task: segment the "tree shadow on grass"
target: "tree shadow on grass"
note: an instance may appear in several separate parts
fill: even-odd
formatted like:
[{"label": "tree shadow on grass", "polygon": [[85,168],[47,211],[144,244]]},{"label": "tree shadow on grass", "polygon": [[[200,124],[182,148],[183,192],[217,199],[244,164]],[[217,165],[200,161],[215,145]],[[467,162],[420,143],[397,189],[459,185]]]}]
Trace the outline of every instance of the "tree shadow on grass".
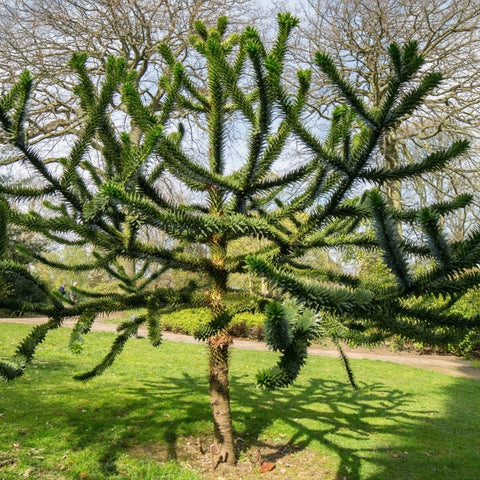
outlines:
[{"label": "tree shadow on grass", "polygon": [[[459,438],[468,428],[472,439],[480,424],[478,416],[469,422],[467,416],[472,406],[458,394],[468,388],[473,389],[468,398],[474,398],[474,392],[480,392],[479,383],[450,378],[442,392],[450,403],[446,415],[436,410],[419,411],[413,395],[378,382],[361,385],[361,390],[355,391],[346,383],[334,380],[308,379],[286,390],[267,392],[256,388],[250,376],[233,376],[231,380],[232,392],[232,408],[236,432],[241,439],[240,448],[245,452],[258,447],[270,452],[267,459],[277,461],[291,451],[291,445],[300,451],[312,447],[337,460],[335,467],[335,480],[383,480],[391,476],[397,480],[418,479],[452,479],[475,480],[478,474],[462,464],[474,465],[475,455],[480,456],[480,449],[468,444],[449,448],[448,439],[442,442],[441,435]],[[158,381],[145,381],[139,386],[120,380],[111,397],[102,391],[102,381],[79,388],[74,405],[68,404],[61,397],[70,398],[73,387],[68,383],[57,386],[53,395],[37,395],[44,387],[30,382],[27,388],[15,388],[15,401],[25,409],[38,411],[38,423],[43,424],[50,418],[51,429],[33,428],[31,434],[40,437],[61,435],[65,447],[73,450],[94,452],[105,477],[116,473],[120,455],[136,452],[140,455],[161,460],[185,458],[185,439],[198,434],[208,436],[211,431],[206,379],[184,374],[180,376],[163,375]],[[424,448],[419,450],[418,438],[426,438]],[[462,468],[463,476],[455,476],[454,472]],[[19,429],[26,428],[18,415]],[[459,429],[454,432],[448,431],[457,423]]]},{"label": "tree shadow on grass", "polygon": [[[389,446],[368,446],[370,436],[387,434],[399,437],[411,435],[411,423],[422,422],[422,415],[408,410],[408,420],[404,412],[411,398],[398,390],[392,390],[379,383],[366,386],[359,391],[353,391],[349,385],[336,381],[309,380],[307,384],[276,392],[265,392],[248,383],[249,378],[234,377],[232,381],[233,415],[238,436],[244,440],[238,445],[246,453],[251,447],[266,449],[270,452],[266,459],[276,461],[292,450],[287,446],[295,446],[295,450],[302,450],[316,442],[340,458],[337,479],[359,480],[365,451],[390,450]],[[161,460],[185,458],[184,439],[202,429],[206,436],[210,434],[210,409],[204,380],[185,375],[181,377],[165,377],[157,382],[145,382],[141,388],[125,387],[120,405],[113,401],[109,410],[96,406],[94,416],[71,415],[68,421],[76,429],[71,441],[74,449],[81,449],[96,443],[95,449],[101,453],[100,460],[104,471],[115,472],[118,455],[144,444],[142,453]],[[281,429],[289,433],[278,440],[268,438],[268,430],[276,421],[282,421]],[[171,405],[175,405],[175,416],[170,413]],[[144,411],[147,404],[152,406],[151,411]],[[92,439],[92,429],[98,433]]]},{"label": "tree shadow on grass", "polygon": [[[421,421],[421,415],[410,411],[408,422],[404,417],[404,410],[409,404],[411,400],[410,396],[398,390],[393,390],[380,383],[365,385],[359,390],[353,390],[349,384],[332,380],[326,381],[310,379],[307,384],[297,386],[290,391],[275,392],[270,400],[257,391],[249,391],[248,400],[243,399],[244,413],[236,416],[236,420],[243,423],[244,432],[252,442],[273,452],[266,459],[276,461],[285,453],[285,444],[294,445],[300,450],[315,444],[331,455],[332,451],[340,458],[336,479],[360,480],[361,468],[363,463],[362,452],[369,446],[372,435],[380,436],[385,434],[401,436],[407,434],[411,421]],[[279,427],[287,433],[275,452],[275,442],[263,439],[265,430],[276,421],[282,426],[270,429],[275,432]]]},{"label": "tree shadow on grass", "polygon": [[[334,479],[339,480],[384,480],[389,477],[398,480],[477,480],[480,476],[480,442],[475,441],[480,430],[480,413],[471,403],[480,393],[480,382],[444,376],[438,379],[438,385],[429,381],[435,388],[420,394],[432,398],[428,411],[424,407],[430,403],[424,399],[420,401],[414,389],[394,389],[380,382],[361,384],[360,390],[354,391],[348,384],[332,380],[310,379],[291,389],[266,395],[261,391],[243,387],[244,383],[237,379],[233,381],[234,389],[243,390],[243,394],[237,391],[234,397],[242,399],[234,418],[248,440],[245,447],[256,444],[272,452],[266,459],[276,461],[286,452],[285,445],[295,445],[301,449],[311,446],[324,452],[328,456],[337,456],[339,460]],[[418,384],[422,385],[422,378],[429,379],[430,372],[418,372]],[[286,433],[282,438],[276,434],[280,430]],[[323,467],[317,464],[318,472]],[[314,475],[305,478],[318,478]]]},{"label": "tree shadow on grass", "polygon": [[[205,381],[185,374],[182,378],[164,378],[157,382],[145,382],[142,387],[125,387],[118,391],[107,407],[96,405],[91,414],[84,416],[72,415],[66,420],[76,430],[70,441],[74,449],[81,449],[96,443],[95,450],[100,452],[99,461],[103,471],[113,473],[117,471],[116,463],[120,454],[137,450],[141,455],[163,461],[177,460],[182,446],[179,442],[208,425],[210,413]],[[96,436],[92,438],[91,430],[96,431]]]}]

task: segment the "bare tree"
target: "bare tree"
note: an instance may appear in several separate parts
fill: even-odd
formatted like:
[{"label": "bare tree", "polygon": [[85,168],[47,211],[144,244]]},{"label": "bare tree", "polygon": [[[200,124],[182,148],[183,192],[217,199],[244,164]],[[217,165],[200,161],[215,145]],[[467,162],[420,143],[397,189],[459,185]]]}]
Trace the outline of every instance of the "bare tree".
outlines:
[{"label": "bare tree", "polygon": [[[384,81],[388,46],[393,41],[401,42],[417,40],[427,67],[441,71],[448,79],[434,95],[429,96],[424,107],[410,120],[384,137],[380,150],[380,160],[388,167],[412,161],[407,153],[418,149],[432,151],[439,142],[461,136],[474,140],[480,138],[480,59],[478,54],[480,43],[480,4],[473,0],[429,0],[306,0],[297,5],[301,11],[303,36],[296,50],[299,62],[307,62],[317,50],[324,50],[334,57],[348,74],[351,80],[363,93],[371,107],[381,107],[389,87]],[[457,193],[471,189],[472,183],[478,185],[480,180],[474,161],[475,149],[469,158],[463,160],[441,174],[429,175],[423,183],[416,182],[402,185],[398,182],[391,182],[386,188],[392,205],[398,207],[401,201],[409,201],[408,191],[413,188],[422,191],[424,197],[453,196]],[[326,106],[321,113],[328,118],[330,113],[326,99],[335,100],[322,84],[317,84],[315,105]],[[453,235],[461,235],[456,229],[467,227],[470,222],[456,221],[451,226]]]},{"label": "bare tree", "polygon": [[[143,93],[144,101],[154,113],[158,110],[164,94],[161,75],[164,66],[157,45],[167,41],[178,58],[186,52],[188,35],[192,32],[195,21],[200,20],[213,24],[220,15],[227,14],[232,20],[233,28],[248,19],[250,0],[0,0],[0,49],[3,53],[0,59],[1,91],[9,86],[22,70],[27,69],[33,73],[35,80],[35,95],[29,116],[29,134],[33,144],[42,143],[54,149],[54,139],[69,133],[74,135],[85,118],[78,115],[80,109],[72,94],[74,79],[71,71],[65,69],[72,54],[81,51],[88,53],[90,75],[96,75],[99,82],[104,73],[105,60],[109,54],[127,59],[129,67],[136,72],[136,83]],[[122,110],[123,106],[119,102],[112,107]]]}]

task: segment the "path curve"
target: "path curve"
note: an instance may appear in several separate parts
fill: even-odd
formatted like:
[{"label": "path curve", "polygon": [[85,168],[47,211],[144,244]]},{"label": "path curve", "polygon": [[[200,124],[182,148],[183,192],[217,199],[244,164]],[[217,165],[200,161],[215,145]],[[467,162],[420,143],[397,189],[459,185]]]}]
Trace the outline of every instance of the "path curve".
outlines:
[{"label": "path curve", "polygon": [[[457,377],[469,378],[480,381],[480,368],[473,367],[470,361],[451,356],[435,355],[430,354],[426,355],[408,352],[399,352],[391,353],[387,351],[376,349],[350,349],[346,348],[349,359],[366,359],[376,361],[385,361],[434,371]],[[263,351],[268,350],[263,342],[243,339],[234,339],[233,348]],[[39,317],[33,318],[0,318],[0,323],[11,323],[35,325],[45,323],[48,319]],[[163,331],[163,339],[167,341],[189,343],[200,343],[191,336]],[[313,346],[309,349],[309,354],[328,357],[338,357],[338,350],[327,347]],[[92,327],[92,331],[103,332],[116,332],[117,325],[96,320]],[[72,328],[75,320],[67,319],[63,323],[63,327]],[[139,336],[146,336],[146,327],[139,327]]]}]

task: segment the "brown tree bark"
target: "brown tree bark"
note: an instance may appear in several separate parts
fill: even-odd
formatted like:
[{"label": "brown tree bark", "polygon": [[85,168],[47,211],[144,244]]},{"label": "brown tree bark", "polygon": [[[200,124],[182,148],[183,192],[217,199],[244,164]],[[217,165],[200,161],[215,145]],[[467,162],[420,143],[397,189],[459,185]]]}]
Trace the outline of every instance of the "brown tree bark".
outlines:
[{"label": "brown tree bark", "polygon": [[230,465],[235,465],[236,461],[236,456],[230,404],[229,363],[229,348],[232,340],[227,332],[221,332],[216,335],[209,338],[208,342],[209,354],[209,391],[214,427],[214,435],[215,443],[220,446],[220,461],[225,462]]}]

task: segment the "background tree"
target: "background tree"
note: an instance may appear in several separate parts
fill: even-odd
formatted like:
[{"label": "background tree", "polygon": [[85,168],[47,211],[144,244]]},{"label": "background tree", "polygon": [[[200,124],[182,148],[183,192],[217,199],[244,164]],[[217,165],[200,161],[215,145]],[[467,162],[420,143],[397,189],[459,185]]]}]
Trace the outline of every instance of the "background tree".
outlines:
[{"label": "background tree", "polygon": [[[88,52],[89,58],[86,67],[97,83],[104,73],[106,60],[109,55],[125,58],[128,68],[138,72],[134,82],[142,93],[143,99],[153,111],[160,110],[164,90],[159,80],[158,72],[163,70],[162,58],[158,51],[158,45],[166,41],[178,57],[185,56],[188,43],[188,36],[193,33],[193,24],[198,18],[214,23],[221,14],[229,14],[238,26],[247,21],[250,12],[248,0],[233,1],[223,0],[154,1],[150,0],[60,0],[56,1],[32,0],[1,0],[0,29],[0,48],[4,53],[0,61],[0,71],[2,75],[2,89],[11,86],[16,80],[20,71],[29,70],[34,77],[35,86],[32,96],[28,121],[30,144],[40,144],[55,156],[66,140],[73,139],[87,117],[78,114],[82,111],[72,94],[75,81],[74,70],[65,68],[73,53]],[[121,100],[117,98],[112,103],[113,108],[123,110]],[[190,66],[193,70],[199,67],[194,60]],[[63,142],[58,146],[60,137]]]},{"label": "background tree", "polygon": [[[247,256],[254,254],[255,263],[249,265],[284,288],[285,277],[297,298],[331,314],[328,320],[318,322],[314,311],[288,313],[274,302],[268,309],[267,342],[284,353],[276,372],[259,376],[264,387],[286,386],[294,380],[304,362],[308,345],[319,331],[333,332],[352,323],[352,331],[370,318],[376,339],[390,331],[404,331],[406,310],[400,312],[403,300],[396,297],[414,289],[415,298],[443,292],[450,295],[478,282],[478,272],[465,275],[478,261],[478,235],[454,246],[454,257],[438,232],[438,216],[470,202],[470,196],[418,213],[432,247],[405,244],[395,235],[394,220],[411,221],[414,212],[389,212],[376,189],[358,199],[360,185],[409,178],[437,170],[466,150],[467,144],[461,141],[404,167],[388,168],[377,166],[375,155],[382,137],[403,119],[407,119],[440,82],[439,74],[427,74],[416,87],[407,88],[423,63],[415,43],[390,48],[391,64],[388,93],[380,109],[368,108],[367,101],[338,72],[329,56],[317,54],[315,63],[345,95],[348,104],[336,108],[327,138],[323,142],[305,125],[304,116],[312,74],[311,70],[299,70],[297,91],[289,93],[283,83],[288,36],[298,20],[286,13],[279,16],[278,35],[270,48],[262,42],[259,32],[250,26],[240,34],[227,35],[227,20],[221,16],[215,28],[196,22],[197,35],[191,39],[196,57],[205,62],[204,77],[193,76],[165,43],[159,49],[167,66],[162,82],[165,93],[159,112],[144,102],[134,74],[123,59],[108,58],[104,78],[98,89],[89,73],[87,55],[75,54],[70,64],[80,80],[75,90],[86,119],[67,157],[44,160],[28,142],[25,127],[26,106],[33,82],[27,72],[0,102],[0,118],[5,132],[21,159],[42,179],[36,189],[17,184],[1,185],[0,192],[6,198],[43,199],[44,214],[11,209],[9,216],[11,223],[63,245],[85,246],[89,260],[76,264],[62,264],[30,251],[32,258],[69,272],[103,269],[118,280],[118,289],[107,292],[81,290],[82,302],[49,306],[50,323],[36,328],[16,350],[19,358],[28,363],[48,329],[60,327],[64,316],[79,316],[71,337],[71,350],[80,351],[83,334],[88,332],[98,313],[143,307],[147,312],[123,323],[109,353],[95,368],[76,377],[84,381],[103,372],[111,364],[140,324],[146,323],[151,344],[161,344],[161,314],[193,305],[209,307],[213,319],[195,334],[207,344],[209,357],[209,388],[215,435],[223,460],[233,464],[236,458],[230,409],[229,364],[231,338],[227,329],[235,313],[254,309],[265,300],[248,289],[240,291],[230,280],[245,269]],[[360,248],[387,247],[385,257],[399,281],[397,291],[379,286],[357,288],[358,280],[325,264],[314,270],[303,257],[311,251],[337,249],[346,245]],[[423,305],[413,305],[408,312],[422,327],[411,321],[413,336],[424,331],[433,343],[445,337],[434,331],[440,322],[449,332],[477,321],[438,315],[426,318]],[[420,285],[409,273],[404,253],[434,254],[436,265]],[[173,269],[202,274],[206,287],[191,282],[172,288],[154,286],[154,282]],[[161,189],[163,176],[171,176],[194,192],[190,203],[177,203]],[[127,128],[118,134],[110,104],[119,93],[127,110]],[[298,293],[296,274],[313,274],[316,284]],[[141,233],[146,229],[160,232],[167,240],[159,245]],[[302,144],[306,152],[302,158],[291,157],[290,142]],[[235,250],[244,237],[262,240],[249,243],[251,249]],[[204,141],[204,149],[191,149],[192,135]],[[232,145],[230,131],[240,132],[245,141]],[[376,237],[360,223],[376,220]],[[99,156],[87,156],[94,144],[101,147]],[[124,260],[137,262],[135,271],[124,267]],[[290,275],[277,274],[275,265],[291,271]],[[329,324],[336,315],[345,315],[345,321]],[[184,125],[202,125],[188,133]],[[284,164],[288,155],[288,171],[279,170]],[[196,254],[199,245],[207,255]],[[183,123],[175,114],[181,110]]]},{"label": "background tree", "polygon": [[[459,157],[441,171],[402,181],[395,179],[386,182],[382,188],[393,208],[414,208],[434,202],[447,202],[466,192],[472,192],[475,198],[470,205],[444,216],[442,220],[451,239],[459,241],[478,224],[480,200],[477,193],[479,181],[477,162],[480,126],[478,120],[480,61],[477,51],[480,40],[480,8],[477,1],[467,0],[456,2],[441,0],[426,2],[419,0],[382,1],[366,0],[306,0],[295,5],[302,20],[300,27],[302,34],[294,52],[299,62],[306,62],[317,49],[325,50],[336,59],[350,79],[368,100],[370,106],[380,106],[388,90],[384,76],[388,45],[393,41],[406,41],[416,39],[425,62],[423,69],[432,68],[442,72],[447,79],[411,118],[390,131],[384,138],[378,153],[378,162],[391,167],[412,163],[416,157],[434,151],[457,137],[468,138],[471,143],[469,154]],[[312,90],[312,110],[317,110],[319,105],[323,106],[322,115],[327,118],[332,114],[328,107],[333,94],[320,81]],[[413,232],[406,226],[405,234],[408,238]],[[359,257],[357,266],[363,265]]]}]

